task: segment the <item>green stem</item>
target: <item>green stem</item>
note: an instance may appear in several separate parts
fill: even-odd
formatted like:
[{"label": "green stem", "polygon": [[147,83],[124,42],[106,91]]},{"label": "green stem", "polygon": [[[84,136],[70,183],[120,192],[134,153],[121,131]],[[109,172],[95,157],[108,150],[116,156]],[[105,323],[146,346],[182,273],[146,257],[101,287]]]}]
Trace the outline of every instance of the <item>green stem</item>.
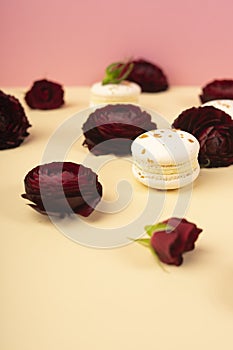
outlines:
[{"label": "green stem", "polygon": [[[133,63],[128,63],[124,64],[120,62],[115,62],[117,63],[113,63],[106,68],[106,74],[102,82],[103,85],[110,84],[118,84],[122,81],[126,79],[129,75],[133,68]],[[128,67],[125,73],[122,75],[123,70],[124,70],[127,65],[128,65]]]}]

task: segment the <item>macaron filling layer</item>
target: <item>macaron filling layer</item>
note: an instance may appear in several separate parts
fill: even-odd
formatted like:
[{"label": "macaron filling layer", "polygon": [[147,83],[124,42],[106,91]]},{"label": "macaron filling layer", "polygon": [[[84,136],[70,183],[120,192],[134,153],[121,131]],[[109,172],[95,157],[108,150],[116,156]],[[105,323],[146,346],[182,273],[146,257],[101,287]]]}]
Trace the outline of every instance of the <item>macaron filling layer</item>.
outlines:
[{"label": "macaron filling layer", "polygon": [[132,170],[133,174],[137,180],[143,184],[152,188],[163,190],[167,190],[180,188],[185,186],[191,183],[198,177],[200,170],[199,164],[196,169],[186,173],[173,175],[156,175],[151,173],[145,172],[133,165]]}]

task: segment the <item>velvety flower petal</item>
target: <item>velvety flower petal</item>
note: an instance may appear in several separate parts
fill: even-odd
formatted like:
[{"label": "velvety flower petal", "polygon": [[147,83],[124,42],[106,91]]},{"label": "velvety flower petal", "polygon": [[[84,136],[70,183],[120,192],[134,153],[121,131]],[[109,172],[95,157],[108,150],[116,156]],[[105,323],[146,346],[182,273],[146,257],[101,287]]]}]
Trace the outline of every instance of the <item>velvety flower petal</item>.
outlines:
[{"label": "velvety flower petal", "polygon": [[27,174],[24,181],[25,185],[25,193],[22,197],[29,200],[34,203],[29,205],[42,214],[65,216],[63,215],[75,213],[85,216],[87,216],[91,214],[101,199],[102,195],[102,185],[99,183],[97,175],[89,168],[82,165],[70,162],[55,162],[47,164],[41,165],[34,168]]},{"label": "velvety flower petal", "polygon": [[192,250],[195,248],[195,244],[194,244],[202,230],[196,226],[196,224],[188,222],[186,219],[174,218],[164,221],[164,223],[168,223],[169,225],[173,226],[178,233],[179,236],[181,240],[180,250],[181,248],[182,253]]},{"label": "velvety flower petal", "polygon": [[26,116],[23,108],[19,101],[13,96],[5,94],[3,91],[0,91],[0,150],[18,147],[24,140],[29,134],[26,130],[31,126]]},{"label": "velvety flower petal", "polygon": [[133,68],[131,72],[127,78],[127,80],[137,83],[141,88],[143,93],[144,92],[158,92],[162,91],[167,90],[169,85],[168,84],[167,78],[164,73],[162,69],[156,65],[150,62],[143,59],[138,59],[140,60],[134,60],[128,63],[133,63]]},{"label": "velvety flower petal", "polygon": [[195,249],[195,243],[199,235],[203,231],[194,224],[183,218],[173,217],[153,226],[147,226],[149,230],[153,229],[154,232],[147,231],[150,237],[150,244],[161,261],[167,264],[170,264],[178,266],[182,264],[183,260],[182,254],[191,250]]},{"label": "velvety flower petal", "polygon": [[29,107],[33,109],[39,109],[44,110],[55,109],[61,107],[64,103],[64,91],[61,85],[55,82],[49,81],[45,79],[34,81],[33,85],[30,90],[26,93],[25,98],[25,100]]},{"label": "velvety flower petal", "polygon": [[209,83],[205,86],[202,89],[202,93],[200,96],[202,103],[204,103],[211,100],[225,99],[229,99],[233,100],[233,80],[227,79],[223,80],[215,80]]},{"label": "velvety flower petal", "polygon": [[181,249],[182,243],[178,233],[176,230],[171,231],[173,232],[168,233],[164,231],[161,231],[154,233],[151,239],[151,244],[156,253],[161,261],[167,264],[172,264],[177,266],[181,265],[183,260],[182,255],[182,251]]},{"label": "velvety flower petal", "polygon": [[157,128],[156,124],[151,121],[151,116],[145,111],[143,111],[137,106],[129,104],[117,104],[113,105],[108,105],[101,108],[97,108],[94,112],[90,114],[87,120],[82,127],[85,138],[84,143],[93,154],[98,155],[106,154],[125,155],[131,154],[131,144],[134,139],[143,132]]},{"label": "velvety flower petal", "polygon": [[204,107],[195,107],[185,110],[177,117],[173,123],[173,127],[177,129],[181,129],[194,135],[198,140],[200,144],[199,160],[200,166],[211,167],[224,167],[233,164],[233,121],[230,115],[227,114],[223,111],[211,106],[206,106]]}]

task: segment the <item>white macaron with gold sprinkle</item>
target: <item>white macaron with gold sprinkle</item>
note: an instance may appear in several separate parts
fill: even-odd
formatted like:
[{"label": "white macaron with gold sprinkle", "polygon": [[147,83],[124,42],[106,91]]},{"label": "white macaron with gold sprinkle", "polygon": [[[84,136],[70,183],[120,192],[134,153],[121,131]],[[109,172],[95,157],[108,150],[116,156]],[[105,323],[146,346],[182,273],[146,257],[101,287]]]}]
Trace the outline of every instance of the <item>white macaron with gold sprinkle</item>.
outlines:
[{"label": "white macaron with gold sprinkle", "polygon": [[198,177],[200,170],[198,159],[198,155],[200,147],[199,143],[193,135],[185,131],[173,129],[158,129],[146,132],[137,137],[133,142],[131,147],[133,160],[132,172],[136,179],[146,186],[163,190],[180,188],[193,182]]},{"label": "white macaron with gold sprinkle", "polygon": [[132,103],[137,104],[139,101],[139,97],[141,93],[141,89],[139,85],[135,83],[127,81],[123,81],[118,84],[109,84],[103,85],[102,82],[98,82],[92,85],[91,90],[90,105],[92,106],[100,104],[126,103]]}]

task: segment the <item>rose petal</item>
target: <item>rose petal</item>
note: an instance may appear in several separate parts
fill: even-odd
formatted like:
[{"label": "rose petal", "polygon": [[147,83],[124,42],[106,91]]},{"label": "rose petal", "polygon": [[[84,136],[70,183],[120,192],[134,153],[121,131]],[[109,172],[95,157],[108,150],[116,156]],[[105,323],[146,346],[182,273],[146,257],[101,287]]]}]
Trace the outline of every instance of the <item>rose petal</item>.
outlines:
[{"label": "rose petal", "polygon": [[98,108],[92,113],[90,115],[82,127],[85,138],[83,145],[86,145],[91,152],[96,155],[108,154],[123,155],[131,154],[131,144],[134,139],[143,132],[157,128],[155,123],[151,122],[151,117],[147,112],[143,111],[137,106],[126,104],[118,104],[114,105],[108,105],[102,108]]},{"label": "rose petal", "polygon": [[44,215],[46,211],[49,215],[58,214],[64,215],[74,213],[87,216],[92,212],[101,199],[102,195],[102,186],[98,181],[97,175],[89,168],[70,162],[52,162],[54,163],[45,164],[34,168],[25,176],[25,189],[26,193],[21,196],[35,203],[30,206]]},{"label": "rose petal", "polygon": [[199,161],[201,166],[214,167],[228,166],[233,164],[233,121],[231,117],[223,111],[210,106],[206,106],[197,108],[193,107],[182,112],[173,122],[173,127],[179,129],[189,132],[197,138],[200,144]]},{"label": "rose petal", "polygon": [[127,78],[127,80],[137,83],[141,88],[143,93],[144,92],[157,92],[164,91],[168,89],[168,82],[166,77],[164,73],[161,68],[154,64],[150,62],[143,59],[138,59],[140,60],[135,60],[131,62],[134,64],[133,68],[131,72]]},{"label": "rose petal", "polygon": [[26,102],[30,108],[35,109],[47,110],[51,109],[55,109],[61,107],[64,103],[64,91],[61,85],[55,82],[49,81],[45,79],[34,81],[33,85],[30,90],[26,92],[25,99]]},{"label": "rose petal", "polygon": [[173,218],[166,221],[165,222],[174,227],[178,234],[181,240],[182,246],[181,244],[180,248],[182,252],[186,252],[194,249],[195,245],[194,244],[202,230],[202,229],[197,228],[196,224],[187,221],[186,219]]},{"label": "rose petal", "polygon": [[153,234],[151,238],[151,244],[158,256],[161,261],[167,264],[172,264],[177,266],[181,265],[183,261],[182,254],[182,242],[177,231],[173,230],[172,232],[168,233],[164,231],[160,231]]},{"label": "rose petal", "polygon": [[0,150],[18,147],[24,140],[29,134],[26,130],[32,125],[30,125],[23,108],[18,100],[13,96],[5,94],[3,91],[0,91]]},{"label": "rose petal", "polygon": [[202,93],[200,96],[202,103],[204,103],[211,100],[226,99],[233,99],[233,80],[226,79],[224,80],[215,80],[209,83],[205,86],[202,89]]}]

